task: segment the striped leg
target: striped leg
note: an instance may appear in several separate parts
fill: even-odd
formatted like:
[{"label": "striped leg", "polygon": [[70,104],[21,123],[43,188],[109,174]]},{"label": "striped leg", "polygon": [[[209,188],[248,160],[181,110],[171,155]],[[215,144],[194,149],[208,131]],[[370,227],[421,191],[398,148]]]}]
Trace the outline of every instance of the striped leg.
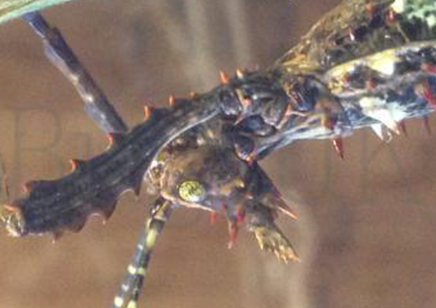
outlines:
[{"label": "striped leg", "polygon": [[103,92],[96,84],[91,76],[83,66],[63,38],[59,30],[50,26],[40,13],[36,12],[24,14],[24,18],[32,28],[42,39],[47,57],[70,81],[74,86],[85,104],[85,110],[101,129],[109,133],[120,133],[127,132],[128,128],[109,101]]},{"label": "striped leg", "polygon": [[145,230],[141,234],[138,241],[134,255],[133,262],[128,267],[128,272],[122,283],[119,291],[114,300],[112,308],[119,308],[123,307],[132,308],[137,308],[137,303],[148,268],[149,261],[158,236],[164,228],[166,222],[169,218],[172,210],[172,205],[169,201],[159,198],[152,209],[151,216],[146,223]]}]

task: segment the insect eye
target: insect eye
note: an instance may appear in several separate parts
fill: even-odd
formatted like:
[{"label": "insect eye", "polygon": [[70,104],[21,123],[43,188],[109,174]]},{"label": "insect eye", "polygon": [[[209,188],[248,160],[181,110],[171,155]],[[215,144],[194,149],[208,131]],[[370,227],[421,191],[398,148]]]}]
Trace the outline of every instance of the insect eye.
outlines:
[{"label": "insect eye", "polygon": [[192,180],[190,180],[181,183],[178,189],[178,193],[180,197],[181,198],[185,201],[190,202],[199,202],[203,201],[206,195],[206,191],[204,187],[200,182]]}]

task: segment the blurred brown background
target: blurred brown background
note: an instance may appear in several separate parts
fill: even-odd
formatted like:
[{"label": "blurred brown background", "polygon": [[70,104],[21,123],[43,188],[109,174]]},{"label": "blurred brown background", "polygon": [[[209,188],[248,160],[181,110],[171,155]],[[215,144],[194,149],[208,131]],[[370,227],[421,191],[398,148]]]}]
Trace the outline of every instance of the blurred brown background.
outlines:
[{"label": "blurred brown background", "polygon": [[[301,218],[298,222],[281,220],[280,224],[295,244],[303,260],[301,264],[281,265],[273,256],[260,252],[253,238],[242,233],[235,248],[227,251],[227,226],[221,218],[217,226],[209,227],[207,213],[185,210],[177,211],[160,240],[153,259],[145,293],[141,298],[142,307],[209,307],[339,308],[436,307],[435,235],[436,229],[436,193],[433,189],[436,179],[436,136],[427,136],[419,121],[411,121],[408,126],[409,137],[399,137],[385,146],[369,130],[361,131],[346,140],[346,162],[339,161],[327,141],[308,141],[293,145],[270,156],[263,164],[288,200],[293,203]],[[321,15],[339,2],[331,0],[288,1],[284,0],[161,0],[157,1],[113,0],[101,1],[84,0],[54,8],[45,12],[46,17],[61,29],[71,45],[127,121],[132,125],[141,121],[143,103],[164,104],[169,94],[183,96],[192,91],[204,91],[216,85],[220,68],[232,73],[237,67],[268,66],[298,40]],[[20,184],[30,179],[55,178],[69,172],[68,158],[87,158],[104,150],[107,139],[83,113],[81,102],[69,83],[44,58],[39,40],[23,22],[18,20],[0,27],[0,151],[10,182],[12,198],[22,195]],[[108,307],[131,258],[138,232],[142,227],[147,206],[152,199],[143,194],[139,203],[129,193],[121,199],[111,220],[103,227],[98,219],[92,218],[81,233],[66,235],[53,246],[50,237],[13,239],[4,234],[0,238],[0,308],[91,307]]]}]

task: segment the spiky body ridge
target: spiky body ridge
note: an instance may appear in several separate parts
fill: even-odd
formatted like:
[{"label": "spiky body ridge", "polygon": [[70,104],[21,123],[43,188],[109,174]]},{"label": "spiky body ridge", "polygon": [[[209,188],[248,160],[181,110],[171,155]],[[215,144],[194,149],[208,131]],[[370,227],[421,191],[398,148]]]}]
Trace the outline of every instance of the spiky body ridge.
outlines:
[{"label": "spiky body ridge", "polygon": [[[371,127],[383,138],[399,131],[400,122],[409,118],[425,116],[433,111],[436,101],[436,6],[432,0],[352,0],[344,2],[325,16],[299,43],[266,71],[245,72],[240,70],[231,78],[222,75],[223,84],[205,94],[174,102],[172,109],[153,111],[150,118],[127,133],[112,134],[113,145],[105,152],[89,161],[78,164],[72,173],[58,180],[31,182],[28,196],[14,202],[6,208],[5,220],[10,230],[16,235],[51,233],[57,234],[66,229],[79,230],[90,214],[97,212],[109,217],[120,194],[129,188],[139,193],[139,185],[148,169],[151,174],[157,170],[153,166],[163,166],[154,183],[159,193],[175,204],[201,207],[215,212],[224,207],[233,229],[240,213],[251,210],[254,217],[251,224],[264,247],[275,236],[268,237],[275,209],[285,209],[276,203],[270,216],[261,214],[268,206],[249,202],[238,211],[239,207],[251,192],[251,199],[262,201],[262,197],[274,191],[274,187],[259,181],[252,182],[261,185],[252,191],[238,187],[237,178],[242,177],[242,183],[248,187],[251,179],[267,177],[255,162],[275,150],[300,139],[333,139],[336,148],[341,152],[341,138],[362,127]],[[199,144],[201,128],[197,129],[193,145],[173,151],[177,142],[169,143],[184,132],[209,120],[226,124],[210,130],[204,125],[204,132],[212,131],[215,137],[207,139],[204,144]],[[177,194],[181,180],[171,172],[181,167],[180,175],[195,173],[202,176],[203,182],[223,182],[223,186],[202,188],[193,182],[186,186],[183,194]],[[227,178],[213,167],[218,165],[221,169],[227,162],[236,171]],[[231,152],[222,162],[205,159],[225,152]],[[162,164],[156,156],[159,152],[169,154],[169,159]],[[237,196],[238,202],[218,205],[218,199],[228,201]],[[194,132],[189,132],[178,141],[188,140]],[[197,157],[197,166],[185,156]],[[191,196],[193,200],[181,200],[182,196]],[[219,196],[214,202],[206,198]],[[241,191],[248,194],[239,197]]]},{"label": "spiky body ridge", "polygon": [[296,218],[257,161],[274,151],[299,139],[332,139],[335,148],[343,158],[343,138],[360,128],[371,127],[384,140],[389,140],[393,133],[399,133],[402,121],[411,118],[427,116],[436,107],[436,3],[432,0],[345,0],[318,22],[300,42],[267,70],[249,72],[238,69],[233,77],[220,73],[222,84],[208,92],[188,99],[170,99],[170,108],[154,110],[146,107],[146,120],[129,131],[85,70],[80,68],[77,61],[57,30],[51,28],[37,15],[28,18],[32,26],[43,39],[49,58],[73,82],[86,105],[86,112],[110,136],[111,144],[106,151],[88,161],[72,160],[73,172],[57,180],[28,182],[28,195],[2,208],[0,217],[13,236],[51,233],[56,236],[67,230],[80,231],[90,214],[99,213],[109,218],[120,195],[129,189],[138,193],[144,178],[157,198],[137,246],[133,261],[128,268],[128,273],[114,301],[114,308],[135,307],[155,242],[173,208],[181,206],[204,209],[213,213],[223,213],[229,221],[230,245],[234,243],[239,225],[245,222],[249,230],[254,233],[261,248],[273,252],[284,261],[299,260],[291,244],[275,223],[278,212]]}]

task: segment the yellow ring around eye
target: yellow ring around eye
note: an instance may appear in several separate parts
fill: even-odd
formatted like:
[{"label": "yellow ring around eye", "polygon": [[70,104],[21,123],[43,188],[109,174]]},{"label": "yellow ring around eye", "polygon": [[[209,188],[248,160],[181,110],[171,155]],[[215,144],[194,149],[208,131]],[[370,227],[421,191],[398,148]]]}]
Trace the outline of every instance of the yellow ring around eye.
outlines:
[{"label": "yellow ring around eye", "polygon": [[205,198],[206,194],[205,188],[203,186],[200,182],[191,180],[190,181],[186,181],[181,183],[178,189],[178,193],[181,198],[185,201],[190,202],[201,202]]}]

